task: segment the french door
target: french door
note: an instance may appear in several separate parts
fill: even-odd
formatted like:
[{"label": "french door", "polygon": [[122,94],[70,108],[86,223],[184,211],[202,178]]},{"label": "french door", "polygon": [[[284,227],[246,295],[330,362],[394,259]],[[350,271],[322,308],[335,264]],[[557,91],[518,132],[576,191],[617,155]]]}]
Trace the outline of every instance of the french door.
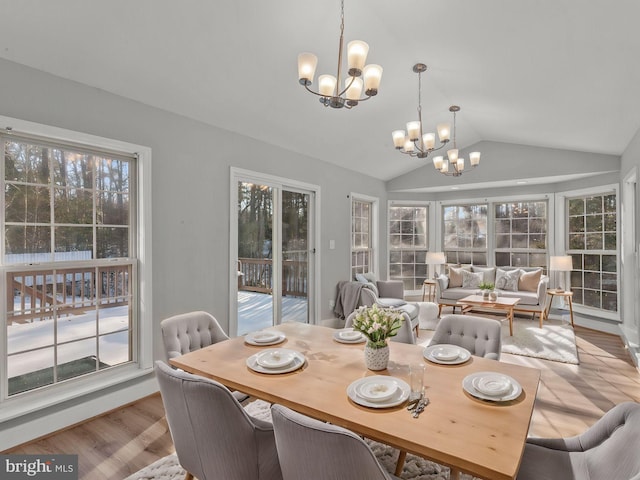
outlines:
[{"label": "french door", "polygon": [[231,236],[232,262],[230,270],[231,285],[230,320],[230,332],[239,335],[289,321],[315,323],[315,220],[316,190],[282,179],[233,169],[232,174],[232,206]]}]

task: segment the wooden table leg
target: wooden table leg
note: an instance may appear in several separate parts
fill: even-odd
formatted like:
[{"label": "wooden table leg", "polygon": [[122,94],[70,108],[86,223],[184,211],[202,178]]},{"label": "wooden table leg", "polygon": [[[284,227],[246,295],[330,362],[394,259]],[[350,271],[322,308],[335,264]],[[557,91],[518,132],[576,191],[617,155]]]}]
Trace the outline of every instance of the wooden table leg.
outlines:
[{"label": "wooden table leg", "polygon": [[571,324],[573,328],[574,326],[574,321],[572,303],[572,297],[570,294],[569,296],[567,296],[570,310],[570,314]]},{"label": "wooden table leg", "polygon": [[514,311],[512,306],[508,311],[508,316],[510,332],[510,336],[513,336],[513,323]]},{"label": "wooden table leg", "polygon": [[450,477],[449,475],[450,480],[459,480],[461,471],[454,467],[450,467]]},{"label": "wooden table leg", "polygon": [[402,450],[399,453],[399,454],[394,475],[399,477],[401,473],[404,465],[407,453],[406,451]]}]

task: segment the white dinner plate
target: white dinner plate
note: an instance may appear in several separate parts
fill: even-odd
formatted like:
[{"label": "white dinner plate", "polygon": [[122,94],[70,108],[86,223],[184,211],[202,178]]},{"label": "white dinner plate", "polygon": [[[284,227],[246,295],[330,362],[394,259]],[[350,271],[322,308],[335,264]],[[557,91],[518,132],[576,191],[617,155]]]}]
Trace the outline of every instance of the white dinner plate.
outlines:
[{"label": "white dinner plate", "polygon": [[259,373],[274,374],[278,374],[289,373],[302,367],[305,363],[305,356],[301,353],[293,350],[285,349],[278,349],[281,351],[285,350],[293,353],[293,360],[288,364],[283,367],[277,368],[270,368],[261,366],[256,359],[262,352],[257,353],[247,358],[246,365],[251,369]]},{"label": "white dinner plate", "polygon": [[[467,350],[465,348],[449,344],[439,344],[426,347],[423,352],[424,358],[434,363],[446,365],[452,365],[464,363],[470,359],[471,353]],[[456,351],[459,352],[457,356],[453,357],[452,352]],[[449,354],[443,356],[450,358],[450,359],[439,358],[445,354]]]},{"label": "white dinner plate", "polygon": [[388,400],[391,398],[398,388],[398,384],[393,378],[381,376],[377,376],[376,380],[360,383],[356,389],[356,394],[369,401],[376,402],[380,402]]},{"label": "white dinner plate", "polygon": [[280,343],[285,340],[286,336],[284,333],[275,331],[258,331],[249,333],[245,337],[245,342],[248,344],[258,346],[267,346],[274,345]]},{"label": "white dinner plate", "polygon": [[259,366],[267,368],[272,368],[281,369],[291,364],[295,357],[295,353],[293,350],[285,349],[269,349],[257,354],[256,361]]},{"label": "white dinner plate", "polygon": [[366,337],[359,331],[355,331],[351,328],[344,329],[338,330],[333,334],[333,339],[341,343],[361,343],[366,341]]},{"label": "white dinner plate", "polygon": [[510,377],[500,374],[493,374],[480,377],[475,377],[472,382],[473,387],[478,391],[483,394],[494,397],[497,396],[503,396],[511,390],[512,385]]},{"label": "white dinner plate", "polygon": [[[396,406],[401,404],[408,399],[410,392],[410,386],[404,381],[398,378],[387,376],[379,376],[378,375],[361,378],[351,383],[347,388],[347,396],[354,402],[365,407],[376,408],[387,408]],[[381,401],[371,401],[359,395],[357,391],[361,391],[362,384],[379,382],[382,379],[388,382],[390,378],[396,383],[397,387],[393,394],[389,399]]]},{"label": "white dinner plate", "polygon": [[[516,380],[509,376],[495,373],[496,372],[477,372],[464,377],[462,384],[464,390],[471,395],[479,399],[497,402],[504,402],[513,400],[519,397],[522,392],[522,387]],[[490,395],[480,392],[474,385],[475,381],[477,385],[478,379],[499,375],[506,378],[510,384],[510,388],[502,395]]]}]

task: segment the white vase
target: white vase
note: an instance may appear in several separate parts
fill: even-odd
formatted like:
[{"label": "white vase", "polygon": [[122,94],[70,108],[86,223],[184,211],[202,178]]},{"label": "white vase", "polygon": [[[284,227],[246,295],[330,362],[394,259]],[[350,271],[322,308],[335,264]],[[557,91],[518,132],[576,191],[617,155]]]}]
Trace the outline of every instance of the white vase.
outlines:
[{"label": "white vase", "polygon": [[389,349],[388,345],[377,347],[372,342],[367,342],[364,349],[365,359],[365,364],[368,369],[375,371],[383,370],[387,368],[389,360]]}]

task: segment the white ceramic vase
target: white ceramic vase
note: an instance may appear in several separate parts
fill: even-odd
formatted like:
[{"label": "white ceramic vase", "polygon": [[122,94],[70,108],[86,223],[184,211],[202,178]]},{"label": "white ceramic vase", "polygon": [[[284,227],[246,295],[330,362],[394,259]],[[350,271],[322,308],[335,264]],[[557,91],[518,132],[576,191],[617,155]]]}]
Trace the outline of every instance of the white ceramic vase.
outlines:
[{"label": "white ceramic vase", "polygon": [[365,359],[365,364],[368,369],[375,371],[383,370],[387,368],[389,360],[389,349],[388,345],[376,347],[372,342],[367,342],[364,349]]}]

